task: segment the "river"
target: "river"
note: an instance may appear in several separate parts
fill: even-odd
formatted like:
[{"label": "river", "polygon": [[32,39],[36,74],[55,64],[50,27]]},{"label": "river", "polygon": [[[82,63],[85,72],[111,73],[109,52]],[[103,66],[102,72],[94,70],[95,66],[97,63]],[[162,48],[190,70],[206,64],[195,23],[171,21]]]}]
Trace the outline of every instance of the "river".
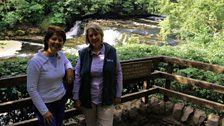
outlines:
[{"label": "river", "polygon": [[[136,41],[136,43],[145,43],[151,45],[156,45],[161,46],[167,43],[173,46],[177,44],[177,43],[178,42],[173,39],[169,39],[169,41],[167,42],[162,41],[158,35],[160,29],[158,25],[158,23],[164,18],[152,17],[147,17],[149,18],[144,18],[124,20],[107,20],[103,19],[93,20],[89,21],[89,23],[93,23],[92,22],[100,24],[100,25],[103,29],[104,33],[104,41],[112,45],[117,46],[117,45],[122,46],[126,44],[127,43],[133,43],[133,41]],[[41,48],[43,48],[43,44],[23,41],[1,40],[0,41],[0,59],[4,59],[14,57],[20,57],[31,56],[35,53]],[[85,33],[83,32],[85,28],[82,29],[81,26],[84,23],[81,21],[76,21],[73,27],[68,31],[66,33],[67,40],[63,49],[66,53],[72,53],[77,54],[77,50],[86,46],[85,41]]]}]

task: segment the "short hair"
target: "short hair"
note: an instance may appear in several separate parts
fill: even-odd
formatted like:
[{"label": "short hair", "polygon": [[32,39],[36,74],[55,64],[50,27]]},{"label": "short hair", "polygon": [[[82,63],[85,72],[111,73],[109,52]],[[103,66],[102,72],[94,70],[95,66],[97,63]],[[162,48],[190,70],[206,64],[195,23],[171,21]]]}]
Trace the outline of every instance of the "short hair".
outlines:
[{"label": "short hair", "polygon": [[86,43],[89,44],[90,43],[88,37],[88,30],[91,29],[100,34],[102,38],[102,42],[103,41],[103,37],[104,35],[103,31],[100,27],[99,25],[95,24],[91,24],[87,26],[86,31],[85,30],[86,36],[85,35],[86,39]]},{"label": "short hair", "polygon": [[53,26],[49,26],[45,34],[44,41],[44,50],[47,50],[49,48],[48,41],[51,37],[55,34],[58,36],[62,37],[63,41],[64,44],[66,40],[66,34],[64,30],[60,27],[59,26],[55,26],[51,25]]}]

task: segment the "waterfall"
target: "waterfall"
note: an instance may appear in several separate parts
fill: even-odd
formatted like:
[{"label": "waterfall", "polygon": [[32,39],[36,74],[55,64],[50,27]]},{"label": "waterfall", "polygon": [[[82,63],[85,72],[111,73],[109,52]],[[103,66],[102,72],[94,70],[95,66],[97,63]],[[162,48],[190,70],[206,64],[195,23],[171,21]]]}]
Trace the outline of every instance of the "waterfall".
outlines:
[{"label": "waterfall", "polygon": [[69,39],[73,38],[73,37],[78,35],[79,33],[81,21],[76,21],[74,25],[66,34],[66,38]]},{"label": "waterfall", "polygon": [[103,41],[108,43],[112,45],[116,45],[119,41],[121,39],[122,35],[119,31],[113,29],[109,29],[107,30],[103,30],[104,34],[104,39],[103,37],[104,40]]}]

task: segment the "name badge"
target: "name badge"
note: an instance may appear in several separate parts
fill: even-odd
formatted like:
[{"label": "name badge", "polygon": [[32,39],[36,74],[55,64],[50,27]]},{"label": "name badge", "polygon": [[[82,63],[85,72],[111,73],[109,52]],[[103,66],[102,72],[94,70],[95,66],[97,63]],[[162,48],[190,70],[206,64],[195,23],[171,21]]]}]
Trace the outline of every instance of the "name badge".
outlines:
[{"label": "name badge", "polygon": [[113,62],[113,59],[106,59],[107,62]]}]

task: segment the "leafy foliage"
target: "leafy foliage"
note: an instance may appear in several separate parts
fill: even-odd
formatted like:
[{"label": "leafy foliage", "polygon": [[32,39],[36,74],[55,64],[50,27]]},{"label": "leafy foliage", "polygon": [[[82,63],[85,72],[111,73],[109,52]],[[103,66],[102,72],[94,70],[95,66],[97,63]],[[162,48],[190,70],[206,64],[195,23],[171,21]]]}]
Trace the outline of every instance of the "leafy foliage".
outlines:
[{"label": "leafy foliage", "polygon": [[118,16],[120,15],[124,16],[133,15],[149,14],[154,13],[158,13],[159,7],[157,0],[146,1],[144,0],[128,0],[124,1],[110,0],[68,0],[63,1],[57,0],[51,1],[53,0],[8,0],[0,3],[0,20],[1,18],[0,26],[1,30],[9,28],[13,28],[15,26],[19,24],[24,24],[39,25],[44,26],[42,22],[47,23],[47,25],[51,24],[55,24],[66,25],[66,23],[74,23],[70,21],[74,21],[74,17],[79,19],[86,16],[93,15],[108,15],[113,14]]},{"label": "leafy foliage", "polygon": [[2,21],[0,24],[4,29],[4,27],[8,27],[12,28],[15,25],[21,23],[36,24],[38,23],[43,19],[41,18],[44,12],[43,11],[44,6],[34,1],[30,2],[29,2],[25,0],[9,0],[1,3],[0,7],[1,11],[0,16],[2,20]]},{"label": "leafy foliage", "polygon": [[1,62],[0,63],[0,67],[1,65],[0,69],[1,73],[0,71],[0,78],[10,77],[13,76],[25,74],[26,72],[27,58],[21,59],[21,58],[17,60],[7,61],[9,60]]},{"label": "leafy foliage", "polygon": [[161,35],[162,33],[164,39],[171,35],[175,35],[180,38],[184,39],[207,45],[214,42],[215,39],[219,39],[217,37],[223,38],[223,33],[224,19],[223,15],[224,11],[224,1],[222,0],[199,0],[195,1],[189,0],[177,0],[177,2],[171,2],[168,0],[161,0],[159,4],[165,5],[160,9],[161,13],[166,14],[167,18],[161,23],[162,30],[161,31]]}]

